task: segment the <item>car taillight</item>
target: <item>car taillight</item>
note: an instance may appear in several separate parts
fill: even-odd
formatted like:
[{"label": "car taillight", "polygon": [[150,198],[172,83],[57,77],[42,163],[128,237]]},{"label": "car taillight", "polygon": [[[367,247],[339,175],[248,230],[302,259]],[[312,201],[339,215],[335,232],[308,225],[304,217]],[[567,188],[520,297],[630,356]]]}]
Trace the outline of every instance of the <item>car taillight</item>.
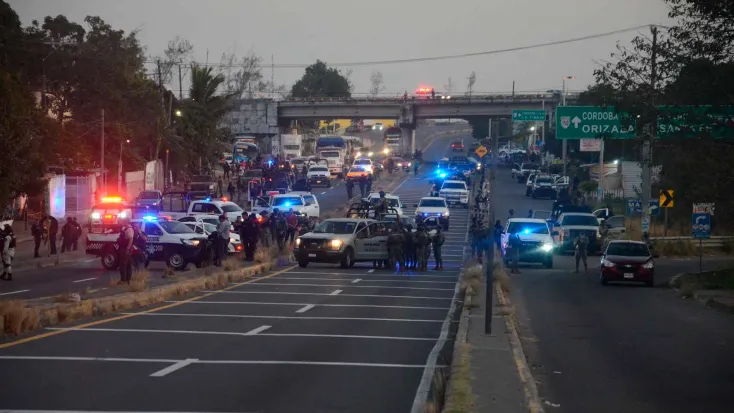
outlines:
[{"label": "car taillight", "polygon": [[237,244],[239,245],[236,245],[235,250],[237,251],[241,251],[243,250],[243,246],[241,244]]}]

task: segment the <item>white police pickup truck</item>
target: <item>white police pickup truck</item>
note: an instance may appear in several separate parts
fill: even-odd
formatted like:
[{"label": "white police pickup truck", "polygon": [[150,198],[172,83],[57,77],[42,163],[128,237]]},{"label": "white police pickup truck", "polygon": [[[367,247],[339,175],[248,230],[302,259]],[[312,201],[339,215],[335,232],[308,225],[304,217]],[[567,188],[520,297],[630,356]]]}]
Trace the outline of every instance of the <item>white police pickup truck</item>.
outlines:
[{"label": "white police pickup truck", "polygon": [[323,221],[312,231],[297,238],[294,254],[300,267],[307,267],[311,262],[324,263],[339,263],[342,268],[351,268],[356,262],[383,261],[388,260],[387,240],[388,232],[383,224],[373,219],[351,218],[335,218]]},{"label": "white police pickup truck", "polygon": [[469,192],[466,185],[466,182],[459,180],[445,180],[443,183],[439,191],[439,197],[444,198],[449,206],[454,205],[460,205],[467,209],[468,209],[469,196]]},{"label": "white police pickup truck", "polygon": [[518,234],[521,244],[519,258],[519,262],[541,263],[546,268],[553,268],[553,262],[554,244],[550,229],[546,221],[541,219],[525,218],[510,218],[506,224],[502,234],[501,251],[506,266],[509,266],[509,262],[512,258],[507,253],[510,234]]},{"label": "white police pickup truck", "polygon": [[[189,263],[194,263],[197,267],[202,265],[209,259],[207,246],[207,237],[197,233],[182,222],[165,220],[159,220],[153,217],[148,217],[142,220],[132,220],[132,224],[138,224],[147,237],[147,249],[149,261],[161,261],[166,262],[168,266],[176,270],[184,270]],[[118,243],[119,231],[109,229],[100,233],[89,233],[86,238],[86,245],[85,250],[86,254],[100,257],[102,265],[105,269],[111,270],[118,267]]]},{"label": "white police pickup truck", "polygon": [[[400,200],[399,196],[396,196],[388,193],[384,195],[388,202],[388,208],[390,208],[392,212],[396,213],[401,216],[403,215],[403,210],[404,206]],[[366,199],[372,206],[376,208],[380,203],[380,196],[379,192],[370,193]]]}]

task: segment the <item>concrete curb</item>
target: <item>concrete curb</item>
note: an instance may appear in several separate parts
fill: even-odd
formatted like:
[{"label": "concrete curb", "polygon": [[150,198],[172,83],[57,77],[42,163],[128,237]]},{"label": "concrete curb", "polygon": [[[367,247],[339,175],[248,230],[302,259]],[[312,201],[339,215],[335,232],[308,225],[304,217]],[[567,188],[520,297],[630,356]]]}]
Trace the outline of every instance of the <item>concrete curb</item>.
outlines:
[{"label": "concrete curb", "polygon": [[[523,383],[525,396],[530,413],[543,413],[544,411],[534,378],[527,362],[518,332],[517,322],[513,312],[507,312],[503,317],[507,328],[514,359],[517,366],[519,376],[522,383]],[[498,282],[494,284],[496,294],[501,305],[507,307],[512,307],[509,297],[502,290]]]},{"label": "concrete curb", "polygon": [[453,351],[451,365],[449,370],[448,379],[446,383],[446,390],[444,406],[442,408],[442,412],[446,412],[448,411],[446,406],[451,406],[456,396],[452,387],[452,377],[454,377],[456,366],[460,365],[464,350],[462,347],[467,341],[471,310],[466,308],[471,305],[472,297],[469,293],[469,289],[465,287],[463,307],[459,322],[459,326],[456,334]]},{"label": "concrete curb", "polygon": [[[248,280],[260,274],[264,274],[278,266],[278,259],[270,262],[232,270],[228,271],[222,270],[215,273],[184,280],[138,292],[128,292],[112,296],[88,299],[70,303],[58,303],[24,307],[25,317],[29,314],[37,311],[39,315],[39,323],[34,327],[20,333],[25,333],[38,328],[87,319],[151,305],[163,302],[175,297],[181,297],[205,290],[216,290],[226,288],[229,284]],[[6,333],[4,316],[0,316],[0,336],[11,335]]]}]

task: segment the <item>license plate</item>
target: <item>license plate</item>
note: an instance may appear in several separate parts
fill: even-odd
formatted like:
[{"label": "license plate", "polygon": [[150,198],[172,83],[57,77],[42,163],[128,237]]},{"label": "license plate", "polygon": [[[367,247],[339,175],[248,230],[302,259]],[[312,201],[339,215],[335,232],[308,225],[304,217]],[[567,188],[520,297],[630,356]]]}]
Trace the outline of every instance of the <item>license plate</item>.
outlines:
[{"label": "license plate", "polygon": [[317,254],[308,254],[309,257],[314,257],[315,259],[316,255]]},{"label": "license plate", "polygon": [[634,273],[624,273],[624,278],[634,278]]},{"label": "license plate", "polygon": [[320,184],[321,182],[322,181],[318,180],[315,182]]}]

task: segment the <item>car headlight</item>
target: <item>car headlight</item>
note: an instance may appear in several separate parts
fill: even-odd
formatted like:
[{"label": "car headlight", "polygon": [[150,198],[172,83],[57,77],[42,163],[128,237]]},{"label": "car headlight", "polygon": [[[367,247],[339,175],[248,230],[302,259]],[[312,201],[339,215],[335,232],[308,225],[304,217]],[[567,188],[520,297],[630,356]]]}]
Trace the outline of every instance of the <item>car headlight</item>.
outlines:
[{"label": "car headlight", "polygon": [[615,266],[616,265],[612,262],[605,259],[602,260],[602,265],[605,267],[610,268]]},{"label": "car headlight", "polygon": [[413,164],[409,162],[407,165],[407,166],[411,166]]},{"label": "car headlight", "polygon": [[650,260],[642,266],[642,268],[649,269],[653,269],[654,267],[654,262],[651,260]]},{"label": "car headlight", "polygon": [[340,249],[342,245],[342,241],[337,239],[330,241],[330,246],[332,250],[338,250]]},{"label": "car headlight", "polygon": [[295,241],[295,245],[298,246],[300,246],[301,242],[301,238],[297,238]]},{"label": "car headlight", "polygon": [[196,239],[182,239],[182,242],[186,245],[193,246],[197,246],[200,244],[200,240]]},{"label": "car headlight", "polygon": [[121,211],[123,212],[118,213],[118,217],[121,218],[125,218],[127,217],[127,213],[125,211]]},{"label": "car headlight", "polygon": [[449,217],[449,211],[447,211],[443,213],[444,218],[445,217]]},{"label": "car headlight", "polygon": [[91,218],[97,220],[95,219],[99,219],[101,218],[101,214],[98,212],[94,212],[91,214]]},{"label": "car headlight", "polygon": [[549,252],[553,250],[553,244],[551,243],[544,243],[541,248],[543,252]]}]

